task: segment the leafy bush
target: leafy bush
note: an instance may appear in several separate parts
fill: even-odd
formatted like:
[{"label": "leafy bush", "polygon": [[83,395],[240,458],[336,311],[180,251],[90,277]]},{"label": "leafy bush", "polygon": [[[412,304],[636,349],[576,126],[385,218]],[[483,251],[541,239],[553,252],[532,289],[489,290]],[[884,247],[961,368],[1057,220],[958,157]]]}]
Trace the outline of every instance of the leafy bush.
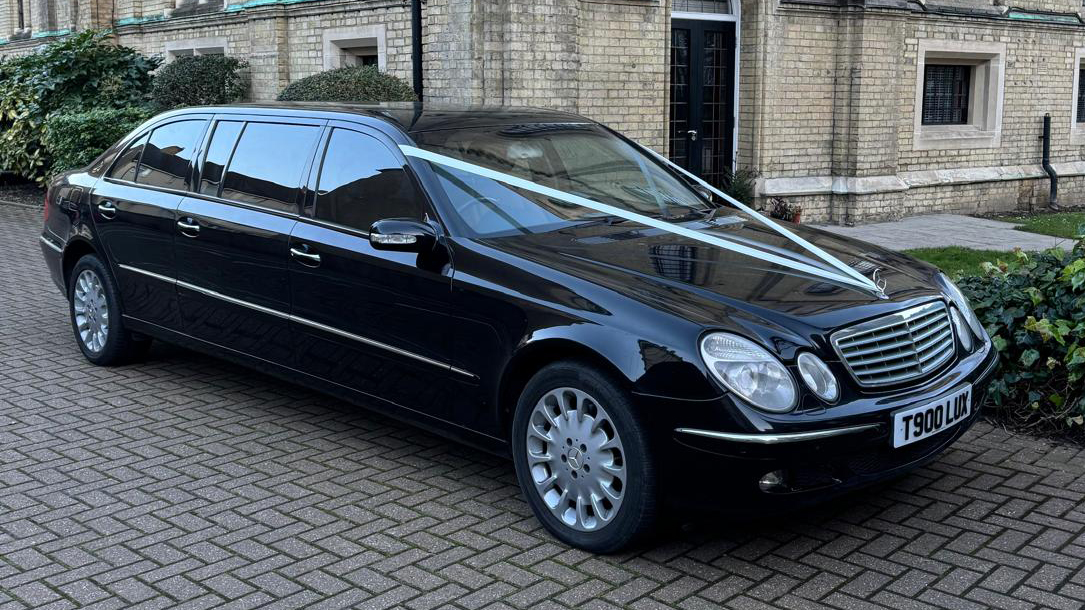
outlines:
[{"label": "leafy bush", "polygon": [[60,112],[50,115],[45,122],[42,142],[52,158],[51,174],[83,167],[89,164],[104,151],[151,116],[152,112],[146,107],[130,107],[117,109],[104,108],[83,112]]},{"label": "leafy bush", "polygon": [[722,190],[735,199],[747,205],[752,205],[754,200],[756,187],[756,182],[760,175],[759,171],[749,168],[739,168],[739,170],[726,172],[723,179],[723,186]]},{"label": "leafy bush", "polygon": [[415,101],[416,97],[411,87],[404,80],[389,74],[381,73],[375,66],[361,66],[334,69],[316,74],[299,80],[286,87],[278,96],[279,101],[327,101],[350,102]]},{"label": "leafy bush", "polygon": [[59,110],[80,110],[92,108],[129,107],[145,103],[152,78],[151,73],[161,61],[157,58],[144,56],[132,49],[109,43],[107,32],[87,31],[44,46],[34,53],[0,62],[0,171],[9,171],[33,180],[43,181],[51,163],[41,140],[44,122],[50,114]]},{"label": "leafy bush", "polygon": [[237,101],[243,96],[246,87],[241,72],[247,67],[247,63],[236,58],[223,55],[203,55],[197,56],[181,57],[161,68],[155,76],[151,97],[155,107],[163,110],[187,106],[226,104]]},{"label": "leafy bush", "polygon": [[986,277],[964,277],[958,284],[967,295],[1001,355],[1002,366],[990,389],[989,397],[999,409],[998,413],[1016,425],[1044,432],[1085,431],[1085,238],[1070,253],[1055,250],[1033,255],[1018,252],[1011,262],[984,263]]}]

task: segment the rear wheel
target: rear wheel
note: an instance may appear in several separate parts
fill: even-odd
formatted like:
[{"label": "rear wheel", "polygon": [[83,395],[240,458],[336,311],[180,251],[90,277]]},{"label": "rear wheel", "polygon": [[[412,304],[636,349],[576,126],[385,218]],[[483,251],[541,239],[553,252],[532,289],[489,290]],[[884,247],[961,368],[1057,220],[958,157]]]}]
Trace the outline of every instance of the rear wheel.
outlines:
[{"label": "rear wheel", "polygon": [[145,355],[150,344],[150,339],[135,336],[125,328],[120,313],[119,293],[111,274],[97,255],[87,254],[77,261],[70,275],[69,295],[71,320],[77,343],[86,358],[94,364],[108,366],[122,364],[138,359]]},{"label": "rear wheel", "polygon": [[571,545],[595,552],[614,552],[630,545],[652,531],[656,516],[656,474],[646,435],[635,416],[628,396],[610,376],[593,367],[575,362],[561,362],[544,367],[526,386],[518,402],[513,424],[512,445],[518,480],[536,516],[554,536]]}]

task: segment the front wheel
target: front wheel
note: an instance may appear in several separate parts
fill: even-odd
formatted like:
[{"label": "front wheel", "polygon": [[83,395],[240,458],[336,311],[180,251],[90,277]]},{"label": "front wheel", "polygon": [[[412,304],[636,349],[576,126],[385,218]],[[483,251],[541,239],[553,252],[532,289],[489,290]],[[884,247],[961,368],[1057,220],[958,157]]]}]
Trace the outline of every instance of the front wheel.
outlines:
[{"label": "front wheel", "polygon": [[77,342],[85,357],[94,364],[108,366],[127,363],[145,355],[150,344],[150,339],[135,336],[125,328],[120,313],[120,297],[115,283],[105,264],[96,255],[88,254],[77,261],[70,275],[69,295],[71,320]]},{"label": "front wheel", "polygon": [[593,367],[575,362],[562,362],[547,366],[533,377],[520,396],[513,421],[512,448],[517,478],[536,517],[557,538],[573,546],[599,553],[614,552],[626,547],[651,532],[656,518],[656,472],[646,434],[636,417],[626,392],[608,375]]}]

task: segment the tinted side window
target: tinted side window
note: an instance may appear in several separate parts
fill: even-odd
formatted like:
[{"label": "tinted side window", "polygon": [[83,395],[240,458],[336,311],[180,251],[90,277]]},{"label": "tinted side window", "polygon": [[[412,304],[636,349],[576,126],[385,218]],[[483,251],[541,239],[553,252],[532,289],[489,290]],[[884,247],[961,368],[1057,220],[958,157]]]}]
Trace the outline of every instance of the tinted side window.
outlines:
[{"label": "tinted side window", "polygon": [[323,158],[318,184],[316,211],[317,218],[365,231],[369,230],[374,221],[389,218],[409,218],[420,219],[423,215],[422,199],[410,177],[390,150],[375,138],[345,129],[335,129],[331,135]]},{"label": "tinted side window", "polygon": [[137,168],[139,160],[148,139],[148,134],[145,134],[136,140],[126,149],[119,156],[110,173],[109,177],[120,180],[131,181],[135,181]]},{"label": "tinted side window", "polygon": [[308,163],[312,149],[319,135],[320,128],[315,126],[267,123],[247,123],[241,135],[223,180],[222,197],[277,210],[292,212],[296,210],[296,199],[300,189],[302,174]]},{"label": "tinted side window", "polygon": [[216,125],[206,153],[201,175],[200,193],[208,195],[217,196],[224,169],[234,149],[235,144],[243,126],[243,122],[235,121],[218,121]]},{"label": "tinted side window", "polygon": [[137,183],[180,190],[186,190],[188,181],[191,161],[206,122],[202,119],[177,121],[157,128],[152,132],[141,159]]}]

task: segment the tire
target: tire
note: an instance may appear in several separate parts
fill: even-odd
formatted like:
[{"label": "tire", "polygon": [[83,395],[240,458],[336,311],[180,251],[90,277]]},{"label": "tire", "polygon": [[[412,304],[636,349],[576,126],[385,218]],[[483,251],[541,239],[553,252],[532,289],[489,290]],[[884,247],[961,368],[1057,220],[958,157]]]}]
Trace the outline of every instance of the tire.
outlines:
[{"label": "tire", "polygon": [[597,553],[613,553],[642,540],[654,530],[657,516],[657,474],[646,432],[636,417],[629,396],[611,376],[587,364],[567,360],[546,366],[528,382],[519,399],[513,419],[512,450],[517,479],[534,514],[551,534],[569,545]]},{"label": "tire", "polygon": [[[112,274],[97,255],[87,254],[77,261],[69,278],[68,292],[70,316],[76,342],[86,359],[95,365],[112,366],[133,362],[145,356],[151,342],[149,338],[138,337],[126,329],[122,320],[119,292]],[[103,320],[105,324],[101,327],[97,323]]]}]

